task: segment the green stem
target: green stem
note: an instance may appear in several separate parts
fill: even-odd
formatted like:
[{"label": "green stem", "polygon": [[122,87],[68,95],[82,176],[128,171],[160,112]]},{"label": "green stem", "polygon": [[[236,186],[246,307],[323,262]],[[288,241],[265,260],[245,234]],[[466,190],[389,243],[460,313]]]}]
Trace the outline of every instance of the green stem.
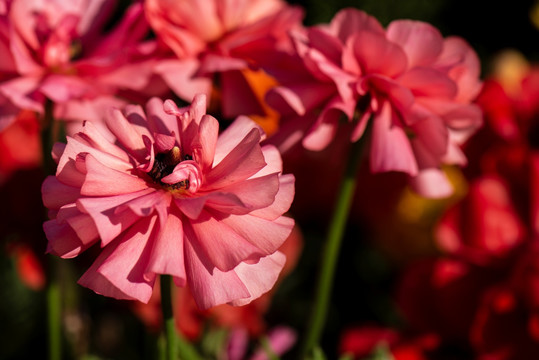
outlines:
[{"label": "green stem", "polygon": [[170,275],[161,275],[160,283],[161,291],[161,302],[164,324],[164,330],[165,334],[164,339],[166,343],[165,347],[165,355],[160,357],[160,359],[173,360],[178,359],[178,354],[182,360],[202,360],[202,358],[191,344],[180,334],[176,332],[172,306],[171,287],[172,279]]},{"label": "green stem", "polygon": [[162,275],[160,284],[161,290],[161,303],[163,316],[165,336],[166,343],[165,350],[166,348],[165,354],[166,353],[165,359],[170,360],[177,359],[176,333],[172,307],[171,294],[171,282],[172,280],[170,275]]},{"label": "green stem", "polygon": [[304,359],[309,355],[319,342],[326,322],[327,315],[332,289],[334,276],[339,253],[345,228],[352,203],[356,186],[356,175],[361,158],[364,139],[352,144],[350,151],[348,160],[343,179],[342,179],[335,209],[331,220],[323,254],[321,272],[319,276],[318,285],[315,296],[315,301],[311,315],[310,320],[302,350],[302,359]]}]

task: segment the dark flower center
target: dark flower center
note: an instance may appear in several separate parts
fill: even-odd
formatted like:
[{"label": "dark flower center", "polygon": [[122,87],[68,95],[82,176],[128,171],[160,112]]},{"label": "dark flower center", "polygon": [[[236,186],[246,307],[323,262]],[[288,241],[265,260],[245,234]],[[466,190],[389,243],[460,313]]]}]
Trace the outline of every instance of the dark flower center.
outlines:
[{"label": "dark flower center", "polygon": [[156,153],[153,166],[151,170],[148,174],[153,181],[168,190],[189,190],[189,181],[188,179],[172,184],[164,183],[161,179],[171,174],[178,163],[187,160],[192,160],[191,156],[187,154],[182,156],[180,148],[176,146],[167,152],[163,153]]}]

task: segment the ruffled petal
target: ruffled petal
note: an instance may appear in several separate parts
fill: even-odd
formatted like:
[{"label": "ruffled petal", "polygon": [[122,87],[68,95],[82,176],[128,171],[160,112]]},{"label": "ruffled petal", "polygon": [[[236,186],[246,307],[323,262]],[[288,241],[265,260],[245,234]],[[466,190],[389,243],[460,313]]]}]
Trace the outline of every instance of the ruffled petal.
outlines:
[{"label": "ruffled petal", "polygon": [[227,154],[221,162],[220,162],[206,174],[206,183],[203,190],[216,189],[233,184],[233,183],[244,180],[255,174],[266,165],[263,154],[259,146],[260,138],[260,133],[258,129],[252,129],[235,148]]},{"label": "ruffled petal", "polygon": [[200,257],[203,253],[205,257],[204,262],[211,270],[214,267],[225,272],[231,270],[241,262],[247,259],[257,259],[266,255],[261,249],[249,242],[232,228],[228,226],[224,223],[222,218],[216,218],[217,214],[213,214],[203,211],[199,219],[190,222],[196,240],[191,240],[193,246],[202,251],[197,251]]},{"label": "ruffled petal", "polygon": [[145,273],[147,277],[154,277],[150,274],[167,274],[173,276],[178,286],[184,286],[186,282],[186,277],[184,255],[184,237],[182,225],[182,221],[175,214],[169,214],[164,225],[160,228],[159,233],[155,238]]},{"label": "ruffled petal", "polygon": [[418,170],[417,164],[412,149],[410,142],[404,130],[401,126],[395,124],[394,118],[394,114],[389,103],[385,102],[382,106],[381,111],[377,114],[373,120],[370,154],[370,167],[372,172],[401,171],[406,172],[411,175],[416,175]]},{"label": "ruffled petal", "polygon": [[110,196],[135,192],[149,188],[148,184],[142,179],[136,176],[107,167],[93,156],[88,153],[83,160],[87,171],[85,179],[81,189],[81,194],[87,196]]},{"label": "ruffled petal", "polygon": [[97,259],[78,281],[80,285],[87,287],[99,294],[119,299],[137,300],[147,303],[152,294],[156,275],[146,274],[146,270],[149,262],[149,250],[156,235],[154,229],[156,217],[142,219],[129,229],[124,235],[115,242],[105,247]]},{"label": "ruffled petal", "polygon": [[81,211],[90,215],[95,223],[100,235],[101,240],[103,247],[109,243],[139,219],[139,217],[129,209],[120,212],[115,210],[120,206],[132,200],[145,195],[156,190],[152,189],[147,189],[141,191],[122,195],[103,197],[90,197],[77,200],[77,205]]},{"label": "ruffled petal", "polygon": [[243,262],[237,266],[234,270],[238,277],[243,283],[250,293],[250,296],[246,298],[239,298],[230,302],[231,305],[238,306],[242,306],[247,304],[270,290],[276,282],[281,271],[286,261],[285,255],[279,252],[274,253],[262,258],[256,263],[247,263]]},{"label": "ruffled petal", "polygon": [[[249,291],[234,271],[223,272],[215,268],[210,272],[204,264],[204,262],[199,256],[199,251],[196,251],[191,242],[191,240],[188,235],[188,239],[185,243],[186,268],[188,285],[195,301],[197,305],[200,309],[207,309],[214,306],[230,302],[234,300],[251,297]],[[200,256],[204,257],[207,255],[203,254]]]},{"label": "ruffled petal", "polygon": [[442,51],[443,47],[443,38],[439,31],[431,25],[424,22],[408,20],[398,20],[390,23],[387,29],[387,38],[391,41],[401,46],[406,53],[408,60],[408,64],[409,68],[420,66],[430,65],[435,62]]},{"label": "ruffled petal", "polygon": [[59,209],[63,206],[70,203],[74,203],[80,196],[80,188],[75,187],[66,185],[59,181],[56,177],[52,176],[48,176],[44,181],[41,188],[43,204],[50,209]]},{"label": "ruffled petal", "polygon": [[259,249],[263,251],[265,255],[275,252],[284,242],[290,234],[294,226],[294,220],[287,217],[280,217],[274,220],[270,220],[249,215],[231,215],[221,220],[221,222]]}]

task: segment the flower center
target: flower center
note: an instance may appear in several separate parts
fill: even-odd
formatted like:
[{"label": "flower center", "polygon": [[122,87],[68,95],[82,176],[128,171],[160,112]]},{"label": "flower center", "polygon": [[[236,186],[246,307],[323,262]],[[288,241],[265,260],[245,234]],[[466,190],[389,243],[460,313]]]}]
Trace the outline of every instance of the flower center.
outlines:
[{"label": "flower center", "polygon": [[157,153],[155,156],[153,167],[148,173],[154,182],[168,190],[188,190],[190,185],[189,180],[186,179],[173,184],[165,183],[161,179],[171,174],[178,163],[187,160],[192,160],[192,156],[185,154],[187,155],[182,156],[179,147],[175,146],[170,151],[163,153]]}]

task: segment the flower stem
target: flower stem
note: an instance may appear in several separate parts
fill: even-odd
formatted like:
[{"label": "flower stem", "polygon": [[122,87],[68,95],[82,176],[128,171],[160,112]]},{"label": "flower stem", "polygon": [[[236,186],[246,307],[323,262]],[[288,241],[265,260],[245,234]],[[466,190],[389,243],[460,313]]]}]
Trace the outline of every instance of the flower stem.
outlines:
[{"label": "flower stem", "polygon": [[301,359],[307,358],[319,342],[326,322],[327,315],[337,261],[344,232],[353,199],[356,186],[356,175],[360,162],[365,135],[360,141],[352,144],[343,179],[341,180],[340,191],[337,197],[336,206],[330,224],[323,254],[321,271],[318,281],[318,285],[315,296],[315,302],[313,307],[307,332],[303,346]]},{"label": "flower stem", "polygon": [[165,359],[170,360],[177,359],[176,333],[175,328],[172,306],[171,291],[171,282],[172,280],[170,275],[161,275],[161,281],[160,285],[161,291],[161,304],[163,316],[164,326],[166,345],[166,354]]},{"label": "flower stem", "polygon": [[171,287],[172,279],[170,275],[161,275],[160,281],[161,295],[161,302],[164,324],[164,330],[165,334],[164,339],[165,343],[165,356],[161,356],[160,359],[171,360],[177,360],[179,355],[181,360],[202,360],[202,358],[192,345],[180,334],[176,332],[174,316],[173,317],[172,298]]}]

